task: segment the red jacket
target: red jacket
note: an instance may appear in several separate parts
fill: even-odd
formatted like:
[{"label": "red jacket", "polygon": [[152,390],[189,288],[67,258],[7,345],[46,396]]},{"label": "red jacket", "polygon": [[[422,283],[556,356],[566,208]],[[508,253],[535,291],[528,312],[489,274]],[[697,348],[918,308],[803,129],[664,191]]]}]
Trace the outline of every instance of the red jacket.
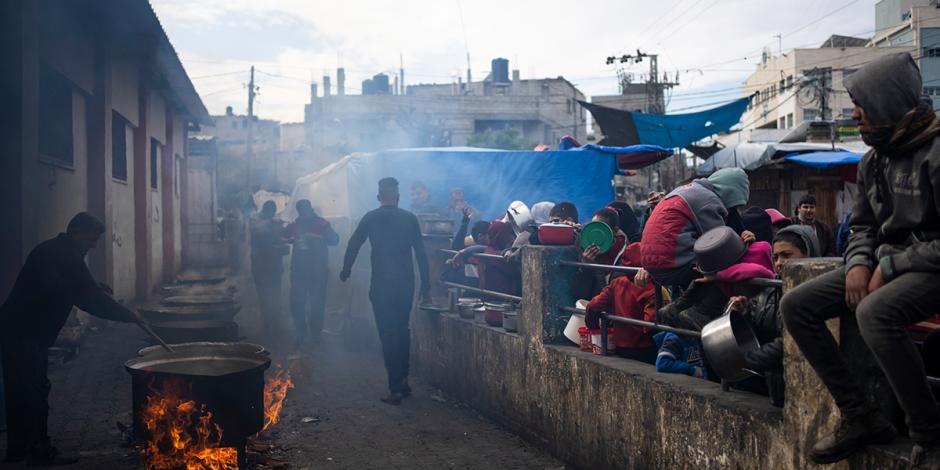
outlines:
[{"label": "red jacket", "polygon": [[[617,316],[653,322],[655,318],[655,303],[653,282],[648,283],[645,288],[640,288],[627,276],[622,276],[615,279],[596,296],[589,303],[586,308],[586,325],[593,330],[599,328],[599,313],[604,312]],[[614,343],[619,348],[644,348],[653,347],[652,333],[648,328],[628,325],[622,323],[612,322],[615,332]]]}]

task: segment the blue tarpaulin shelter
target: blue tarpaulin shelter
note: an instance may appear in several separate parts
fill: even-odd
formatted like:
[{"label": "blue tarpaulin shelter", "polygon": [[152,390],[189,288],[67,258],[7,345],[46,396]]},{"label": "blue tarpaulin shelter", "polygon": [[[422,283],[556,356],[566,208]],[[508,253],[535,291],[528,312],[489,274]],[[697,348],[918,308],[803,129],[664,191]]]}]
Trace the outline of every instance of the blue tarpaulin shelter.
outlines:
[{"label": "blue tarpaulin shelter", "polygon": [[646,144],[669,148],[683,148],[692,143],[712,135],[726,131],[738,123],[751,98],[742,98],[721,106],[694,113],[657,115],[626,111],[606,107],[586,102],[579,102],[590,111],[600,126],[605,137],[599,144],[603,145],[627,145]]},{"label": "blue tarpaulin shelter", "polygon": [[[583,221],[594,211],[614,199],[613,176],[618,173],[618,161],[647,158],[664,158],[672,153],[668,150],[650,146],[615,148],[604,151],[584,147],[570,150],[548,151],[511,151],[462,147],[408,149],[352,154],[312,174],[297,179],[291,200],[309,199],[321,214],[327,217],[359,217],[376,206],[377,180],[389,176],[399,179],[401,192],[401,208],[410,209],[410,190],[416,181],[424,182],[434,203],[444,208],[448,207],[451,190],[458,187],[463,190],[467,201],[480,212],[483,219],[494,219],[503,215],[511,202],[518,199],[530,206],[542,201],[570,201],[576,205]],[[281,215],[287,219],[294,217],[292,205]]]},{"label": "blue tarpaulin shelter", "polygon": [[829,152],[795,153],[787,155],[783,158],[789,162],[815,168],[831,168],[846,165],[857,165],[862,158],[862,154],[853,152],[843,151],[831,151]]}]

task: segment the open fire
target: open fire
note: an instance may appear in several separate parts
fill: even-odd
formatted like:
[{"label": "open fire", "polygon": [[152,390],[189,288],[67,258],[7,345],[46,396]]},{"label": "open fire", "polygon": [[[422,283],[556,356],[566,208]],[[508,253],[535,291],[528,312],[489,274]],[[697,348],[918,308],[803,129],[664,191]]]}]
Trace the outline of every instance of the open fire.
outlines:
[{"label": "open fire", "polygon": [[[231,447],[221,447],[223,429],[213,421],[211,412],[190,398],[193,394],[190,388],[183,380],[164,380],[160,388],[151,386],[142,413],[142,422],[150,438],[139,446],[145,458],[147,470],[185,469],[190,470],[236,470],[238,466],[238,450]],[[265,381],[264,394],[264,430],[279,421],[279,415],[288,391],[293,385],[289,371],[275,365],[275,369]]]},{"label": "open fire", "polygon": [[176,469],[183,468],[190,470],[208,469],[213,470],[235,470],[238,466],[238,457],[236,448],[219,448],[223,431],[219,426],[212,423],[212,413],[188,398],[192,393],[182,380],[165,380],[161,389],[152,388],[143,411],[142,420],[151,438],[141,446],[148,470]]},{"label": "open fire", "polygon": [[264,425],[262,432],[279,421],[280,413],[287,394],[288,390],[294,387],[289,371],[275,364],[273,373],[265,382],[264,394],[265,414]]}]

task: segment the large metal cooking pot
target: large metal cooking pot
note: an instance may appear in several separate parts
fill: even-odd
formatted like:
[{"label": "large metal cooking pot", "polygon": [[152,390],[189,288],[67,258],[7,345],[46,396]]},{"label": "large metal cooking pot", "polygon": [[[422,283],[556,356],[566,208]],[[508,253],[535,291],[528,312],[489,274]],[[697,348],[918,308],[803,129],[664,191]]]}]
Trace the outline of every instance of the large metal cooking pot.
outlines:
[{"label": "large metal cooking pot", "polygon": [[234,304],[228,305],[208,305],[202,306],[190,305],[178,306],[150,305],[139,307],[138,310],[147,321],[152,322],[185,321],[204,321],[208,320],[231,321],[237,313],[241,310],[241,306]]},{"label": "large metal cooking pot", "polygon": [[148,398],[155,390],[162,390],[165,383],[172,380],[182,381],[185,390],[189,391],[189,397],[199,405],[204,405],[213,415],[212,421],[222,428],[222,447],[239,447],[244,445],[246,438],[259,432],[264,425],[264,372],[270,365],[270,358],[257,354],[246,354],[233,352],[205,354],[194,354],[180,351],[175,353],[139,357],[125,362],[125,369],[132,375],[133,399],[134,436],[138,440],[150,439],[141,415]]},{"label": "large metal cooking pot", "polygon": [[224,282],[227,277],[219,273],[205,272],[188,271],[177,275],[177,282],[181,284],[216,284]]},{"label": "large metal cooking pot", "polygon": [[[181,353],[201,355],[226,354],[256,354],[267,355],[270,353],[261,345],[252,343],[234,342],[192,342],[190,343],[173,344],[172,346],[176,353]],[[139,349],[138,356],[157,356],[171,354],[161,345],[156,345]]]},{"label": "large metal cooking pot", "polygon": [[746,369],[745,352],[759,350],[760,346],[754,333],[747,321],[738,313],[733,310],[707,324],[701,331],[701,341],[706,358],[712,369],[716,371],[721,378],[729,382],[737,382],[758,374]]},{"label": "large metal cooking pot", "polygon": [[166,297],[159,302],[165,306],[211,306],[234,305],[235,302],[233,296],[227,294],[215,295],[205,295],[200,294],[196,295],[182,295]]},{"label": "large metal cooking pot", "polygon": [[155,333],[169,343],[186,343],[203,341],[220,342],[231,342],[238,341],[238,325],[232,321],[171,321],[165,322],[152,323],[151,326]]}]

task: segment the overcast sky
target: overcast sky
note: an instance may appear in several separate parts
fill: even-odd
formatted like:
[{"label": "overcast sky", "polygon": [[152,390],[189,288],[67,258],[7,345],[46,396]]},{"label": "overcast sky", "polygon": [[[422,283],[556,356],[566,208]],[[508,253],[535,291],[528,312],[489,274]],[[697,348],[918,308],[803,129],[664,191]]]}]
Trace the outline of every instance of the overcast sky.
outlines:
[{"label": "overcast sky", "polygon": [[[633,52],[658,53],[661,72],[678,73],[681,85],[673,90],[668,109],[679,113],[692,106],[725,102],[741,94],[740,84],[758,62],[764,46],[776,54],[780,45],[775,35],[781,34],[783,51],[797,47],[816,47],[831,34],[871,37],[874,29],[874,0],[581,0],[577,1],[543,0],[341,0],[150,0],[211,114],[221,114],[229,104],[240,114],[247,112],[248,67],[254,63],[260,94],[255,105],[258,116],[287,122],[303,120],[303,105],[309,101],[309,82],[330,73],[335,87],[335,69],[340,64],[346,67],[348,93],[359,93],[360,81],[377,73],[396,71],[403,55],[406,83],[449,83],[466,74],[466,55],[469,48],[474,80],[482,79],[489,71],[491,58],[506,57],[525,79],[564,76],[588,96],[617,93],[616,67],[605,65],[606,56]],[[648,63],[629,66],[629,71],[639,74],[648,72]]]}]

